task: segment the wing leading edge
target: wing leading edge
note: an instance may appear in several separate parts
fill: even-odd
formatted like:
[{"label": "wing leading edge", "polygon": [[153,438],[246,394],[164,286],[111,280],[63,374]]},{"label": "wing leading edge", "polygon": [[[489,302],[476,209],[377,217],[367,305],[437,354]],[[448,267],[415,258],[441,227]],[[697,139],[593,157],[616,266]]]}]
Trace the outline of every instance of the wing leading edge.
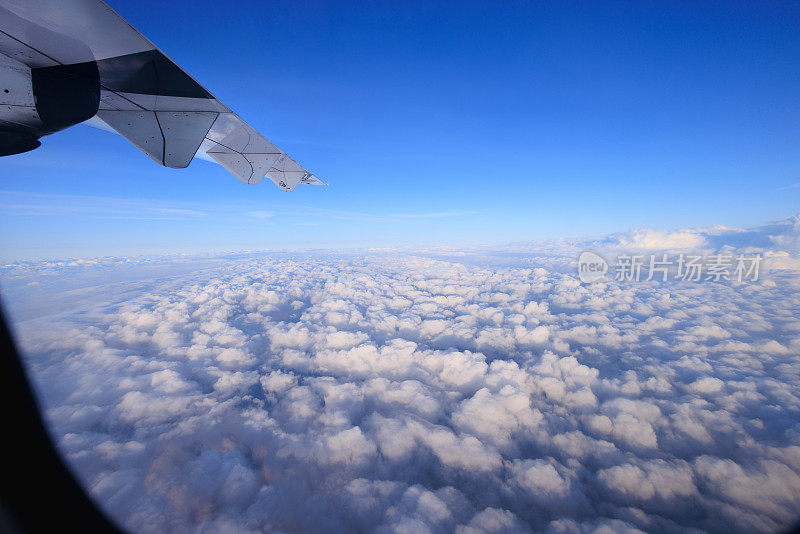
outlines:
[{"label": "wing leading edge", "polygon": [[103,123],[120,134],[160,165],[184,169],[195,156],[218,163],[246,184],[257,184],[267,175],[281,189],[292,192],[298,184],[325,184],[265,138],[184,71],[105,3],[100,0],[0,0],[0,44],[7,55],[31,67],[96,63],[100,81],[100,99],[97,114],[89,123]]}]

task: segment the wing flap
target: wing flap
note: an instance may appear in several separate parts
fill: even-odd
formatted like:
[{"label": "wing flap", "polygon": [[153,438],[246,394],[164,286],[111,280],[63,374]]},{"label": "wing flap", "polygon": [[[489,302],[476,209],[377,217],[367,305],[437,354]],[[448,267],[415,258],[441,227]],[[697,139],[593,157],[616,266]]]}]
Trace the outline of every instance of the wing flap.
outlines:
[{"label": "wing flap", "polygon": [[259,183],[266,175],[284,191],[293,191],[299,183],[310,184],[324,184],[245,122],[234,113],[221,114],[206,136],[206,142],[201,146],[199,153],[207,155],[223,166],[242,181],[249,184]]},{"label": "wing flap", "polygon": [[209,132],[207,138],[222,146],[240,153],[256,154],[260,153],[269,154],[279,154],[283,152],[270,142],[234,113],[222,114]]},{"label": "wing flap", "polygon": [[184,168],[188,166],[203,142],[206,134],[219,115],[215,112],[163,112],[120,110],[100,110],[97,116],[156,162],[162,165],[173,168]]},{"label": "wing flap", "polygon": [[293,191],[300,182],[305,178],[311,174],[288,156],[283,154],[278,159],[272,167],[267,173],[267,176],[277,185],[281,188],[287,191]]},{"label": "wing flap", "polygon": [[96,114],[99,118],[157,163],[162,164],[164,151],[164,140],[154,113],[146,110],[101,110]]},{"label": "wing flap", "polygon": [[214,143],[213,147],[205,153],[233,174],[243,182],[251,185],[259,183],[266,174],[280,154],[243,154]]},{"label": "wing flap", "polygon": [[156,115],[165,140],[165,151],[163,165],[173,168],[184,168],[188,166],[203,142],[206,134],[212,126],[219,114],[215,112],[169,112],[157,111]]}]

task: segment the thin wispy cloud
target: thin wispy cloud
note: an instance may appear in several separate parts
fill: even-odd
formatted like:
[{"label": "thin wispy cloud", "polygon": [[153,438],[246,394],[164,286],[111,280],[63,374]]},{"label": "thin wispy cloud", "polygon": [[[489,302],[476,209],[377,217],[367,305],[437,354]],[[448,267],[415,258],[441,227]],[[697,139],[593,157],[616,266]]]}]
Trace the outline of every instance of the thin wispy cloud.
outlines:
[{"label": "thin wispy cloud", "polygon": [[250,218],[267,219],[279,217],[300,217],[306,219],[315,219],[400,224],[419,219],[437,219],[475,215],[475,211],[455,211],[394,213],[385,215],[343,210],[333,210],[308,206],[276,206],[270,211],[260,210],[255,204],[252,209],[242,212],[242,206],[213,203],[200,203],[169,201],[143,198],[122,198],[82,195],[72,195],[53,193],[35,193],[22,191],[0,190],[0,207],[6,213],[19,215],[54,216],[70,215],[83,217],[125,219],[189,219],[201,217],[240,218],[242,214]]},{"label": "thin wispy cloud", "polygon": [[274,213],[272,213],[264,211],[260,211],[256,210],[258,211],[251,211],[245,212],[245,216],[246,215],[250,217],[261,219],[268,219],[274,217]]},{"label": "thin wispy cloud", "polygon": [[469,211],[452,211],[411,213],[394,213],[384,215],[342,210],[334,210],[312,207],[301,207],[299,213],[296,207],[293,212],[295,214],[300,213],[305,216],[326,219],[347,221],[364,222],[401,223],[416,219],[428,219],[454,217],[477,214],[479,212]]},{"label": "thin wispy cloud", "polygon": [[167,202],[150,199],[120,198],[80,195],[72,195],[49,193],[37,193],[3,190],[0,193],[0,208],[5,214],[47,216],[75,216],[95,218],[130,219],[152,219],[156,220],[173,219],[190,219],[207,216],[209,211],[206,207],[189,203]]},{"label": "thin wispy cloud", "polygon": [[166,214],[179,215],[193,217],[204,217],[208,215],[206,212],[202,211],[189,209],[179,208],[154,208],[153,211],[154,211]]},{"label": "thin wispy cloud", "polygon": [[799,182],[785,186],[777,188],[775,189],[778,190],[783,190],[794,189],[800,187],[800,182]]},{"label": "thin wispy cloud", "polygon": [[402,219],[433,219],[455,217],[459,217],[477,214],[479,212],[462,210],[460,211],[447,211],[423,213],[407,213],[391,214],[390,217]]}]

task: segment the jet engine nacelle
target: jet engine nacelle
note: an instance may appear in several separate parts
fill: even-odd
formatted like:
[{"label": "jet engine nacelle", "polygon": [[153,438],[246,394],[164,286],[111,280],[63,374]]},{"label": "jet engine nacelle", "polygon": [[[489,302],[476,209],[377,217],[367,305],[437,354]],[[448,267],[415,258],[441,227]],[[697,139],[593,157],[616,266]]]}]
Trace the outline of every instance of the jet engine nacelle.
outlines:
[{"label": "jet engine nacelle", "polygon": [[15,154],[34,149],[40,146],[39,138],[87,120],[97,113],[100,100],[100,84],[97,63],[93,62],[32,68],[0,53],[0,156]]}]

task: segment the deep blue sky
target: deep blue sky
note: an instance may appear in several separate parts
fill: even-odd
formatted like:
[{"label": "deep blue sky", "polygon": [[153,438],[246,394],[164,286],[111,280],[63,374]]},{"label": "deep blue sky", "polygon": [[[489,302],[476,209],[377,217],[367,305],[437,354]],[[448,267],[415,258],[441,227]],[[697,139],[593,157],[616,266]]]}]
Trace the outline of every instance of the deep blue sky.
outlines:
[{"label": "deep blue sky", "polygon": [[666,228],[715,224],[747,226],[798,213],[800,203],[800,3],[655,2],[603,3],[547,2],[303,2],[117,1],[110,4],[194,77],[265,136],[327,182],[330,187],[301,187],[287,195],[268,182],[248,187],[214,164],[196,160],[186,171],[160,168],[119,136],[82,126],[43,139],[43,147],[29,154],[0,159],[0,244],[3,259],[219,249],[496,243],[542,238],[602,234],[638,226]]}]

